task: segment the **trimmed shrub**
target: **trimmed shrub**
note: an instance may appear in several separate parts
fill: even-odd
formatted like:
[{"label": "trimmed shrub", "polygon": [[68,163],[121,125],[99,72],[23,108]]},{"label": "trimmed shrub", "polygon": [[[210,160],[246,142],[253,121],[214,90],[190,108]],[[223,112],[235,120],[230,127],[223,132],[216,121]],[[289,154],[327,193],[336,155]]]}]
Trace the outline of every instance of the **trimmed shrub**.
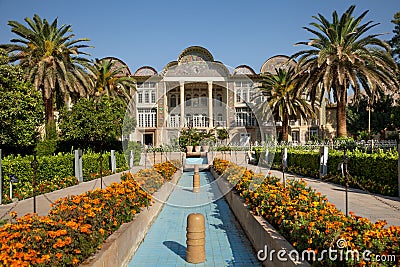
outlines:
[{"label": "trimmed shrub", "polygon": [[[371,192],[391,196],[397,196],[398,180],[397,176],[398,154],[396,151],[381,151],[371,154],[357,150],[347,152],[349,160],[348,167],[348,171],[350,175],[349,180],[350,187],[359,188]],[[288,150],[288,164],[287,171],[301,175],[315,178],[319,178],[319,151],[292,148]],[[329,150],[328,163],[328,175],[323,179],[329,179],[330,182],[336,183],[344,185],[345,183],[340,170],[338,170],[339,164],[343,162],[343,151]],[[272,168],[281,170],[282,166],[282,148],[276,148]],[[262,149],[257,148],[256,153],[256,158],[258,159]]]},{"label": "trimmed shrub", "polygon": [[[74,175],[74,153],[60,153],[54,156],[37,156],[38,163],[37,178],[37,194],[49,192],[67,187],[78,183]],[[2,159],[3,189],[3,203],[8,203],[12,200],[9,199],[10,174],[15,174],[19,181],[13,185],[13,196],[21,200],[33,196],[33,189],[32,185],[33,179],[33,170],[31,166],[33,159],[33,155],[25,156],[15,155],[10,155]],[[83,169],[84,181],[88,181],[99,177],[99,158],[100,154],[87,152],[83,154]],[[103,153],[103,175],[111,174],[110,167],[110,152]],[[118,169],[122,171],[127,169],[127,164],[122,153],[116,152],[116,160]]]}]

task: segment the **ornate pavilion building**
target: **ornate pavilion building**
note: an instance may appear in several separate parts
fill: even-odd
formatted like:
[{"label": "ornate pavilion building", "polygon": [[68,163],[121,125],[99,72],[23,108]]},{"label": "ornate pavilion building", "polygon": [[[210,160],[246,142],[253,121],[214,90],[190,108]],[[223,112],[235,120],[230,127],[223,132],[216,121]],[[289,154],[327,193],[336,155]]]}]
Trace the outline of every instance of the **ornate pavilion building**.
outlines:
[{"label": "ornate pavilion building", "polygon": [[[278,121],[264,121],[254,112],[264,101],[263,97],[255,98],[258,94],[257,87],[263,73],[275,72],[275,68],[283,68],[296,63],[288,61],[289,57],[280,55],[272,57],[265,61],[258,74],[249,66],[241,65],[230,71],[223,63],[214,60],[213,56],[207,49],[197,46],[193,46],[185,49],[181,52],[176,61],[170,61],[160,72],[149,66],[144,66],[138,69],[132,74],[127,66],[120,59],[114,59],[124,66],[126,75],[131,75],[137,80],[137,89],[134,93],[134,107],[137,124],[135,131],[131,134],[130,139],[145,144],[158,146],[169,142],[173,139],[178,137],[180,129],[189,126],[206,130],[217,127],[223,127],[229,130],[230,139],[228,142],[238,145],[242,145],[257,141],[269,139],[262,135],[270,133],[271,127],[279,133],[282,124]],[[296,120],[290,121],[289,140],[303,143],[314,137],[330,138],[334,135],[335,109],[324,103],[316,111],[316,117],[303,119],[299,116]]]}]

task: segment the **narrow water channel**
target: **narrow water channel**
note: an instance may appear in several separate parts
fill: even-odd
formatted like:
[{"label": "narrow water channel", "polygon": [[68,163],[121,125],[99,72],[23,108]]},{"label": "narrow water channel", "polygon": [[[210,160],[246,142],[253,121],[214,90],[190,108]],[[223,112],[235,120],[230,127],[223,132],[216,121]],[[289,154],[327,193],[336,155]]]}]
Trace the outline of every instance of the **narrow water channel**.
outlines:
[{"label": "narrow water channel", "polygon": [[[178,186],[171,194],[166,205],[165,205],[129,264],[128,267],[177,266],[213,266],[217,267],[228,266],[261,266],[261,263],[257,259],[251,245],[223,197],[219,199],[214,196],[220,194],[216,184],[212,183],[213,179],[211,172],[200,172],[201,186],[201,193],[192,193],[191,190],[193,172],[184,172],[178,184]],[[189,214],[194,212],[203,214],[205,218],[206,230],[206,262],[199,264],[190,264],[185,261],[186,247],[186,219]]]}]

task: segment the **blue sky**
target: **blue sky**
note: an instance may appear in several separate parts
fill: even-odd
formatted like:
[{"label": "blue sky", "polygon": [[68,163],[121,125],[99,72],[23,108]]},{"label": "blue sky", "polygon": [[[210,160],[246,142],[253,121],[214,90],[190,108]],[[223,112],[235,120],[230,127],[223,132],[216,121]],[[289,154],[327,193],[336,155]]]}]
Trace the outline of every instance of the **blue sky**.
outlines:
[{"label": "blue sky", "polygon": [[0,43],[7,43],[17,35],[12,34],[7,22],[13,20],[22,22],[25,17],[32,17],[35,13],[51,21],[58,16],[60,24],[71,24],[73,32],[77,38],[86,37],[92,40],[88,43],[94,47],[85,51],[91,53],[91,58],[100,58],[108,56],[118,57],[128,65],[132,72],[144,65],[150,65],[159,71],[169,62],[175,60],[184,48],[194,45],[205,46],[216,58],[232,68],[245,63],[258,72],[263,62],[272,56],[279,54],[290,55],[300,50],[302,46],[293,46],[296,42],[308,40],[311,35],[302,28],[315,20],[311,17],[320,13],[331,20],[332,11],[336,10],[341,14],[352,4],[356,5],[355,15],[359,15],[366,10],[370,10],[364,22],[371,20],[381,23],[370,31],[373,33],[388,33],[381,38],[387,40],[392,37],[393,25],[391,21],[395,12],[400,11],[400,0],[362,0],[358,1],[332,0],[304,0],[256,1],[252,0],[242,1],[219,1],[215,0],[191,1],[135,1],[71,0],[67,1],[53,0],[0,0]]}]

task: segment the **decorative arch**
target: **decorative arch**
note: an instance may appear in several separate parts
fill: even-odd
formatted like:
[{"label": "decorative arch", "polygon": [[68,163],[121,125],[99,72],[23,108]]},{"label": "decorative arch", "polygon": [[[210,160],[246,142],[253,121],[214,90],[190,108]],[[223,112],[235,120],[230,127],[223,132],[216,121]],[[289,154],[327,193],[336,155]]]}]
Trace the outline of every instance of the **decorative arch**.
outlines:
[{"label": "decorative arch", "polygon": [[265,61],[260,70],[261,75],[262,74],[267,73],[271,73],[275,74],[275,68],[287,68],[290,66],[295,67],[297,63],[296,62],[294,59],[290,60],[290,57],[289,57],[285,55],[277,55],[270,58],[266,61]]},{"label": "decorative arch", "polygon": [[170,62],[166,65],[164,67],[162,71],[162,75],[166,75],[165,74],[168,70],[170,68],[179,64],[178,63],[177,61],[172,61]]},{"label": "decorative arch", "polygon": [[199,46],[192,46],[183,50],[178,57],[178,62],[180,63],[184,63],[196,61],[209,61],[213,62],[215,60],[214,59],[212,55],[206,48]]},{"label": "decorative arch", "polygon": [[255,71],[250,67],[246,65],[241,65],[237,67],[232,71],[232,75],[256,75]]},{"label": "decorative arch", "polygon": [[149,66],[144,66],[142,67],[137,70],[136,71],[134,75],[135,76],[152,76],[157,75],[157,72],[153,67]]}]

